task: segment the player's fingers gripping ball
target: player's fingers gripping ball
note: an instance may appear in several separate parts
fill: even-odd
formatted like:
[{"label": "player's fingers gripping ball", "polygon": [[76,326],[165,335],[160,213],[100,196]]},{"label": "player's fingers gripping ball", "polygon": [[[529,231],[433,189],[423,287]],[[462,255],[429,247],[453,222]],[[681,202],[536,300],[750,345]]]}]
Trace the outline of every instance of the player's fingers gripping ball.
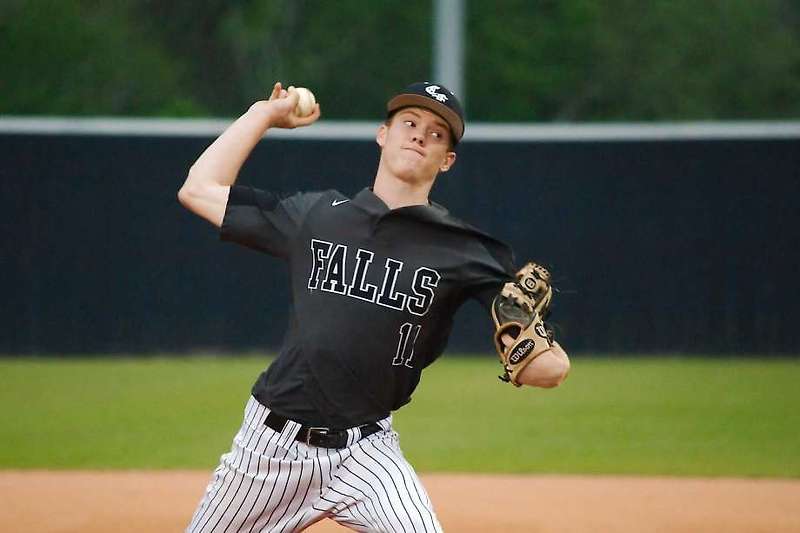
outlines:
[{"label": "player's fingers gripping ball", "polygon": [[547,316],[552,298],[551,276],[547,269],[534,263],[528,263],[517,273],[515,282],[509,282],[504,285],[499,295],[494,298],[491,311],[495,327],[494,343],[504,371],[500,379],[518,387],[522,385],[518,380],[520,374],[533,360],[551,347],[553,340],[553,332],[544,324],[543,317]]},{"label": "player's fingers gripping ball", "polygon": [[293,112],[296,117],[303,118],[309,116],[313,113],[316,103],[315,95],[307,88],[290,86],[288,89],[289,92],[294,91],[298,94],[298,102]]}]

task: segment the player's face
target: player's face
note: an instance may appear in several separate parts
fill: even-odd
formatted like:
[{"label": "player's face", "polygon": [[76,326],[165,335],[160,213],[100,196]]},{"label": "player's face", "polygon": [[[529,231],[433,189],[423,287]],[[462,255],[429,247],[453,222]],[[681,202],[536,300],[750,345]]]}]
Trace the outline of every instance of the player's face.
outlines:
[{"label": "player's face", "polygon": [[382,149],[381,162],[393,175],[404,181],[432,181],[439,172],[447,171],[453,165],[456,155],[451,149],[451,133],[445,121],[436,114],[422,108],[410,107],[398,111],[392,118],[391,122],[380,127],[376,140]]}]

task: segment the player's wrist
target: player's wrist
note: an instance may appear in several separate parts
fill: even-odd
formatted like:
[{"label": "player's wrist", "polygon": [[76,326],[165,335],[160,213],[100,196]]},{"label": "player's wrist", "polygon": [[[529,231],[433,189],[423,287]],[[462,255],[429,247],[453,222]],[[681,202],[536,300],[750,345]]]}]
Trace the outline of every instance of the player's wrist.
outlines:
[{"label": "player's wrist", "polygon": [[256,102],[251,105],[246,114],[263,123],[266,128],[272,127],[277,123],[275,110],[272,102],[262,100]]}]

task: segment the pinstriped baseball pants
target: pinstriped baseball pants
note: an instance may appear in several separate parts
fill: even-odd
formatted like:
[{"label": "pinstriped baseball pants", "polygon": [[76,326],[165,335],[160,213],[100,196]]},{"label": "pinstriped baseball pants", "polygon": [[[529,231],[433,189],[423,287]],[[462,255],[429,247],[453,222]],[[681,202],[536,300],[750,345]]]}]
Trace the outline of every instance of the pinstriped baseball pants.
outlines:
[{"label": "pinstriped baseball pants", "polygon": [[223,455],[187,530],[192,533],[256,531],[283,532],[299,531],[324,518],[329,518],[353,530],[368,532],[442,532],[441,527],[433,511],[431,503],[415,472],[400,450],[397,434],[391,429],[391,417],[377,422],[383,429],[361,440],[358,429],[349,430],[348,446],[340,450],[309,446],[294,440],[300,425],[290,421],[279,434],[263,424],[269,410],[251,397],[246,406],[242,427],[236,435],[230,452]]}]

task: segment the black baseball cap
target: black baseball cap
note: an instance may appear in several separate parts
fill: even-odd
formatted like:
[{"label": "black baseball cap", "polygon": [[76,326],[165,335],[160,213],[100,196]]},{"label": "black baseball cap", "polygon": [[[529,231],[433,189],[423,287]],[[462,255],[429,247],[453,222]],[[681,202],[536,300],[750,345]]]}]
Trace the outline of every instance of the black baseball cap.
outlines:
[{"label": "black baseball cap", "polygon": [[462,106],[455,95],[444,86],[426,81],[413,83],[388,101],[387,110],[389,115],[401,108],[413,106],[427,109],[439,115],[447,122],[454,137],[454,144],[461,140],[465,130]]}]

